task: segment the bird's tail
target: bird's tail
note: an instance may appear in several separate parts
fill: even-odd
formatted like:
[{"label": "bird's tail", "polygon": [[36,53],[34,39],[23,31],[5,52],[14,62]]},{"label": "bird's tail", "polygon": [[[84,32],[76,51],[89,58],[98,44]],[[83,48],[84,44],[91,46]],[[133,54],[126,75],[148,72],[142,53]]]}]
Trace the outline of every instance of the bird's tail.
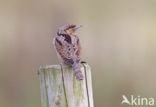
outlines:
[{"label": "bird's tail", "polygon": [[72,66],[72,68],[75,73],[76,79],[79,80],[83,80],[84,76],[83,75],[80,67],[80,63],[74,63]]}]

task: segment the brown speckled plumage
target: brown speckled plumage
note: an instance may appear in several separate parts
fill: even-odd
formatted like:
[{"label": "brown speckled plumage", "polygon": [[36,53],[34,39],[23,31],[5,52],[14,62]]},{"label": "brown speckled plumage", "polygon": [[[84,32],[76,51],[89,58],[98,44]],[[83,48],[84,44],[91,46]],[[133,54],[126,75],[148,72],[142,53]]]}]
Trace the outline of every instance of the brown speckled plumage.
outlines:
[{"label": "brown speckled plumage", "polygon": [[77,26],[72,24],[67,24],[63,26],[59,28],[59,29],[54,39],[54,44],[57,52],[61,57],[64,63],[68,65],[72,66],[73,70],[75,71],[75,75],[77,80],[83,80],[83,76],[80,68],[80,63],[81,49],[80,42],[78,37],[75,33],[75,31],[81,26]]}]

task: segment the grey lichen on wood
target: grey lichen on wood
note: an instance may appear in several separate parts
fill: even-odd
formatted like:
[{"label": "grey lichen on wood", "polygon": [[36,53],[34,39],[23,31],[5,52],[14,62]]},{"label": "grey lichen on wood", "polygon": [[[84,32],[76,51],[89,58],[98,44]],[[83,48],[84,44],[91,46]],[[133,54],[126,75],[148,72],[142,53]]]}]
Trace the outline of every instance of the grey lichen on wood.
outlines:
[{"label": "grey lichen on wood", "polygon": [[92,82],[91,75],[91,70],[88,64],[84,63],[81,66],[81,68],[83,72],[84,78],[85,76],[84,80],[76,80],[74,73],[72,70],[72,68],[66,65],[61,65],[63,64],[57,65],[49,65],[42,67],[40,67],[40,81],[41,95],[41,99],[42,107],[94,107],[93,100]]}]

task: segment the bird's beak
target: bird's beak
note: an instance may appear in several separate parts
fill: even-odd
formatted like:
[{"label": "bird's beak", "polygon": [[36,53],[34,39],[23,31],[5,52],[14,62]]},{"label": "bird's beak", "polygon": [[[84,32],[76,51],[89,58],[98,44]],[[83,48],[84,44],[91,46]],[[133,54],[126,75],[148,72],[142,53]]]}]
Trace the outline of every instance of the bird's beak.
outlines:
[{"label": "bird's beak", "polygon": [[75,31],[81,27],[82,27],[82,25],[78,25],[75,27],[74,28]]}]

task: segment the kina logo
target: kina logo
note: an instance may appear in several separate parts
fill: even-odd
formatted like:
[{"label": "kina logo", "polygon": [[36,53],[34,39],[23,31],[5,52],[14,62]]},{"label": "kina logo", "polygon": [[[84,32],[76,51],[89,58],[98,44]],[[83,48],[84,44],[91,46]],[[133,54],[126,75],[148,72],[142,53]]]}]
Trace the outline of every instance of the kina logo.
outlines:
[{"label": "kina logo", "polygon": [[143,105],[149,106],[153,106],[154,104],[154,100],[155,102],[154,98],[151,97],[149,98],[138,96],[136,97],[133,95],[130,96],[130,99],[129,99],[124,95],[122,95],[122,100],[121,104],[126,104],[136,106],[145,106]]}]

